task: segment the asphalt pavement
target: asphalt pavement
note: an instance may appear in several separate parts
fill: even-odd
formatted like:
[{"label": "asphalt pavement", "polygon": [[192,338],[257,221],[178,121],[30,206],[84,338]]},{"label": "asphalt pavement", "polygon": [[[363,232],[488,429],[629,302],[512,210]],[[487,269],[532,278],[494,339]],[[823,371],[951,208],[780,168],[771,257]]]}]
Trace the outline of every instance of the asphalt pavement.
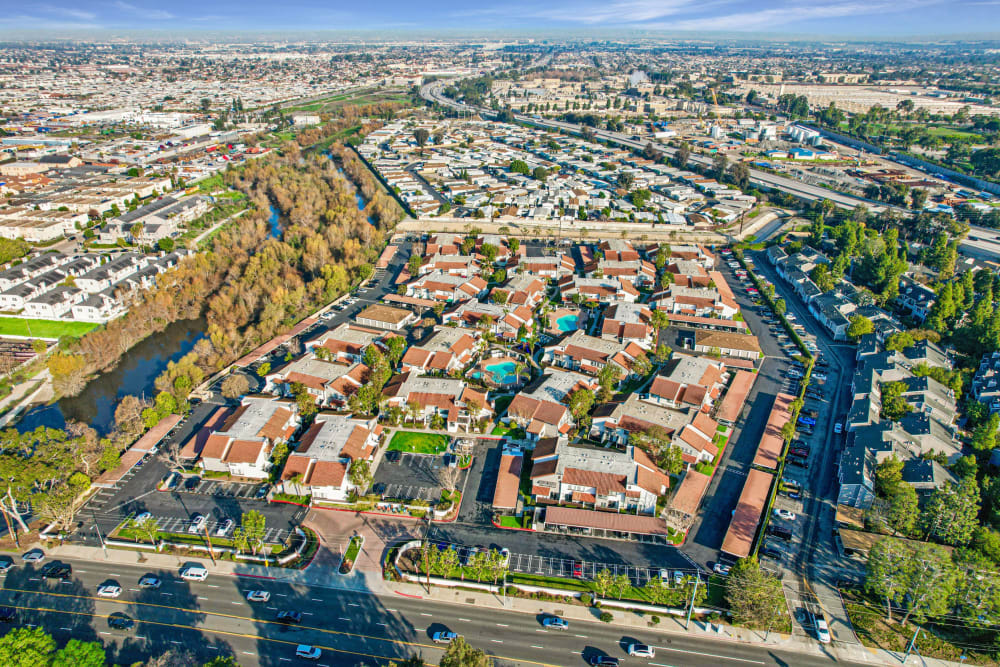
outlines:
[{"label": "asphalt pavement", "polygon": [[[104,642],[110,661],[131,662],[172,649],[191,650],[199,660],[232,654],[243,666],[296,664],[295,646],[304,643],[324,650],[318,665],[378,664],[416,654],[435,664],[445,648],[432,642],[434,632],[453,630],[497,659],[498,664],[541,665],[582,665],[589,655],[602,654],[625,658],[627,644],[639,642],[655,646],[656,658],[628,658],[628,664],[671,665],[825,665],[833,661],[832,655],[802,653],[775,646],[760,647],[721,639],[706,631],[703,635],[609,625],[596,620],[573,620],[565,631],[545,629],[539,621],[550,614],[565,615],[564,603],[538,603],[539,613],[523,613],[395,595],[377,596],[319,586],[291,585],[283,581],[211,574],[203,583],[182,581],[174,570],[148,571],[140,567],[91,561],[73,563],[72,579],[64,582],[43,579],[35,568],[19,565],[7,574],[0,590],[0,604],[18,609],[18,625],[40,625],[62,642],[71,637]],[[108,616],[123,613],[138,622],[130,632],[115,631],[108,626]],[[97,598],[96,587],[111,579],[124,589],[118,599]],[[303,615],[300,625],[278,624],[276,617],[281,610],[297,610]],[[144,574],[153,574],[163,580],[160,589],[140,589],[136,583]],[[252,590],[266,590],[271,596],[267,602],[248,603],[245,595]]]}]

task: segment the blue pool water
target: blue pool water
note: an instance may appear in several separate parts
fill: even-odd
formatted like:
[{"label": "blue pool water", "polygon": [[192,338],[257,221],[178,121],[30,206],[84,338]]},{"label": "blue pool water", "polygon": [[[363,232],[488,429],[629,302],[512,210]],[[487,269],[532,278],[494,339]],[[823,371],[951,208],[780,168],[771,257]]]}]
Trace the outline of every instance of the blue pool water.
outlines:
[{"label": "blue pool water", "polygon": [[556,324],[558,330],[564,333],[570,332],[576,330],[578,327],[578,317],[574,315],[566,315],[557,319]]},{"label": "blue pool water", "polygon": [[514,362],[507,361],[499,363],[492,364],[484,366],[486,370],[491,373],[494,382],[501,384],[512,384],[517,380],[516,371],[516,366]]}]

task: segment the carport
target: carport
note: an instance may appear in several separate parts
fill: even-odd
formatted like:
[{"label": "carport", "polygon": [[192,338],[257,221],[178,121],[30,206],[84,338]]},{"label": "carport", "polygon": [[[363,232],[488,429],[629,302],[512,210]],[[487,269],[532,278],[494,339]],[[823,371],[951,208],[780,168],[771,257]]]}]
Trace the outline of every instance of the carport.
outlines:
[{"label": "carport", "polygon": [[100,488],[113,488],[175,427],[183,418],[179,415],[170,415],[159,422],[136,442],[121,456],[119,465],[112,470],[106,471],[92,484]]},{"label": "carport", "polygon": [[555,506],[546,508],[543,524],[545,530],[550,532],[573,533],[587,536],[648,542],[665,540],[669,535],[669,531],[664,521],[652,516],[643,516]]}]

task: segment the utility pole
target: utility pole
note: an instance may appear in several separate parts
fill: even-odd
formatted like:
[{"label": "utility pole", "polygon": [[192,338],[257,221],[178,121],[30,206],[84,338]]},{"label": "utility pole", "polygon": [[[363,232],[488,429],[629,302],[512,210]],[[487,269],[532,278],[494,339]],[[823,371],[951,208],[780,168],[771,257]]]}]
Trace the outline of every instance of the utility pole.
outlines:
[{"label": "utility pole", "polygon": [[7,526],[8,531],[12,537],[15,544],[19,549],[20,547],[18,537],[14,530],[8,515],[6,509],[0,505],[0,512],[2,512],[4,518]]},{"label": "utility pole", "polygon": [[700,571],[696,571],[696,577],[687,615],[685,625],[685,630],[689,629],[688,628],[693,611],[693,607],[695,603],[696,595],[698,587],[700,583]]},{"label": "utility pole", "polygon": [[203,526],[206,539],[208,547],[209,554],[214,565],[218,565],[217,564],[214,554],[214,550],[211,542],[211,538],[208,531],[208,522],[206,521]]}]

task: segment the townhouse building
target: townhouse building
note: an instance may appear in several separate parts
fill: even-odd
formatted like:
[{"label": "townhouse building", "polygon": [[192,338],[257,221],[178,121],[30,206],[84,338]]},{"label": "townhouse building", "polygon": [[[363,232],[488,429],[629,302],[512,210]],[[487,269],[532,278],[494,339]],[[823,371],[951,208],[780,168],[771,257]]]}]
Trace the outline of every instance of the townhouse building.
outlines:
[{"label": "townhouse building", "polygon": [[268,396],[251,395],[243,398],[240,405],[225,421],[220,428],[209,435],[201,451],[200,466],[207,471],[225,472],[235,476],[262,480],[267,477],[272,466],[270,457],[275,445],[289,441],[301,422],[295,401]]},{"label": "townhouse building", "polygon": [[492,404],[488,399],[488,393],[472,388],[463,379],[419,376],[416,372],[410,371],[393,376],[383,389],[387,405],[397,407],[429,426],[437,415],[443,420],[446,429],[450,432],[469,431],[474,422],[483,417],[489,416],[493,413]]},{"label": "townhouse building", "polygon": [[303,435],[297,447],[288,457],[280,477],[283,492],[294,495],[310,495],[315,499],[333,501],[347,501],[352,491],[363,494],[368,490],[351,483],[351,467],[359,461],[371,461],[378,446],[382,430],[373,417],[367,420],[321,412]]}]

